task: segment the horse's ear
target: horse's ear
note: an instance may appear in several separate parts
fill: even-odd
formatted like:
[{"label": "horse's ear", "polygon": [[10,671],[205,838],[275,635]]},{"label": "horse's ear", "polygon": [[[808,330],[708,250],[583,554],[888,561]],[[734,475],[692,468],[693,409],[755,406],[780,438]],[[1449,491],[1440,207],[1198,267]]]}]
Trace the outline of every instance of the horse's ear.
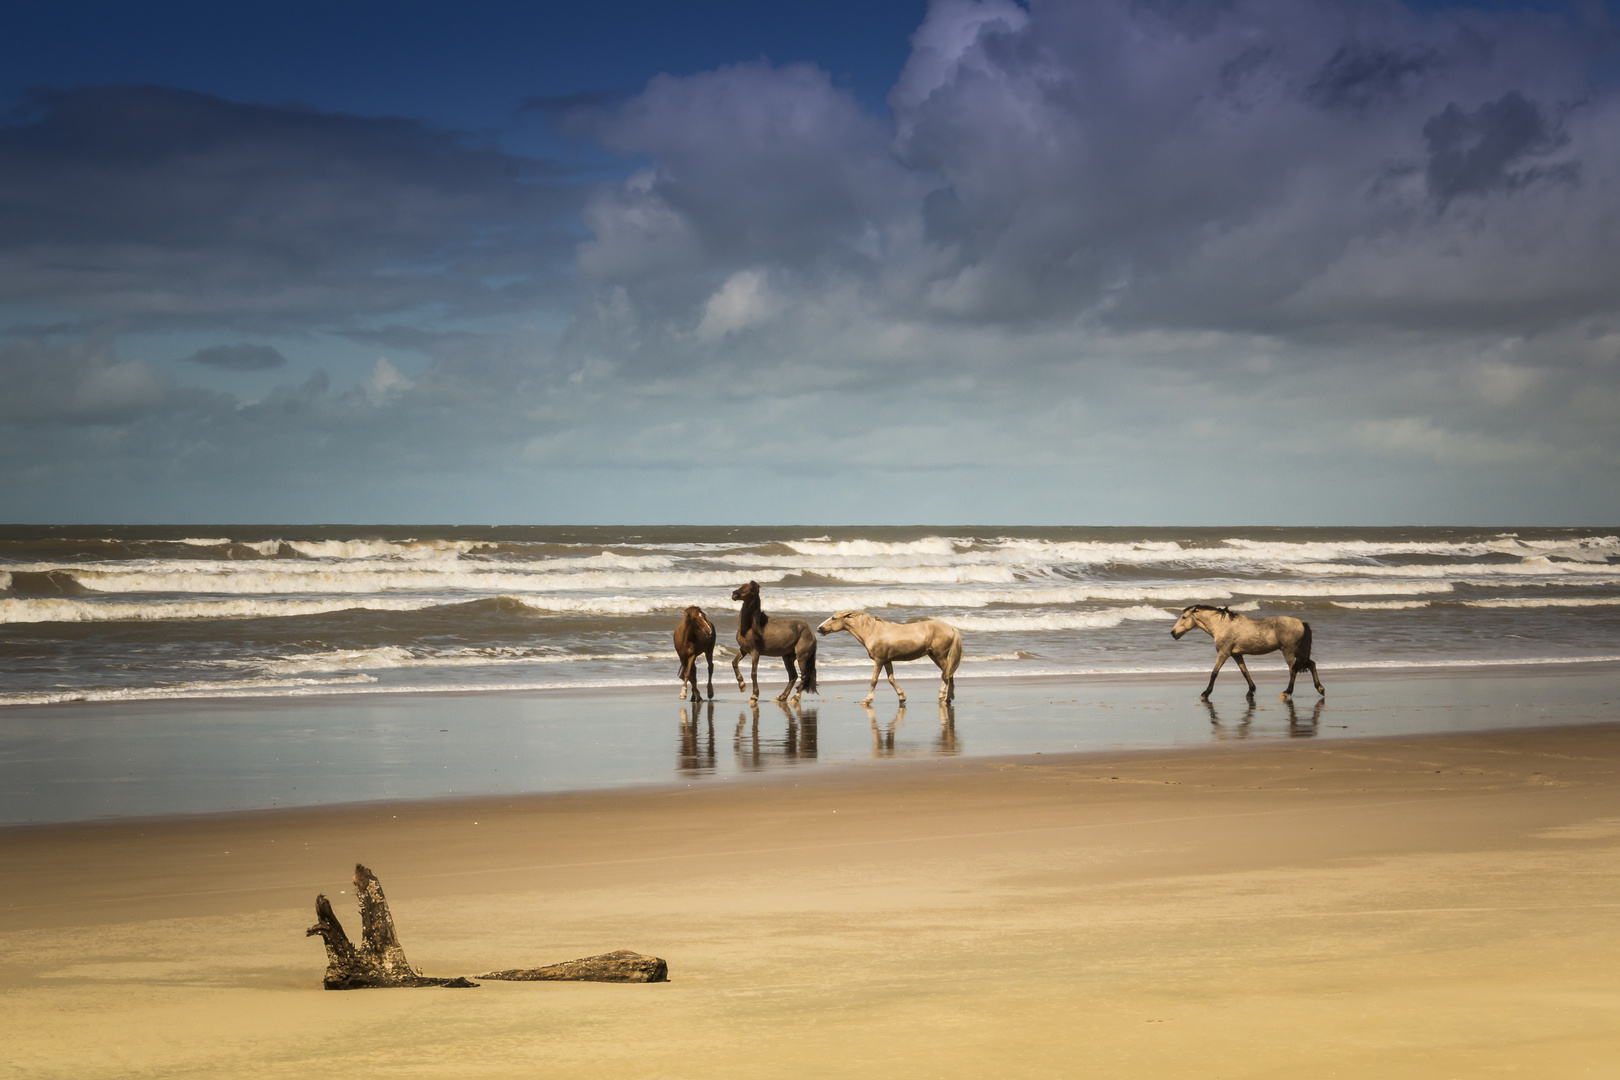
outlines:
[{"label": "horse's ear", "polygon": [[760,589],[759,588],[759,584],[755,581],[751,580],[748,584],[756,590]]}]

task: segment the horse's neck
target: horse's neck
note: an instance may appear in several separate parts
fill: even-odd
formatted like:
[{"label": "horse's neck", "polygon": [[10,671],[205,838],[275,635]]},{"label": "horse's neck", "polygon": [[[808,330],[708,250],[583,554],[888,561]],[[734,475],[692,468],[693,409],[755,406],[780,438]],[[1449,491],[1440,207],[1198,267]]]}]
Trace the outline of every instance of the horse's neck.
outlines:
[{"label": "horse's neck", "polygon": [[740,614],[740,622],[744,633],[756,630],[763,631],[767,618],[763,612],[759,599],[755,597],[745,601]]},{"label": "horse's neck", "polygon": [[846,619],[846,627],[852,636],[864,646],[879,622],[876,617],[868,615],[862,615]]}]

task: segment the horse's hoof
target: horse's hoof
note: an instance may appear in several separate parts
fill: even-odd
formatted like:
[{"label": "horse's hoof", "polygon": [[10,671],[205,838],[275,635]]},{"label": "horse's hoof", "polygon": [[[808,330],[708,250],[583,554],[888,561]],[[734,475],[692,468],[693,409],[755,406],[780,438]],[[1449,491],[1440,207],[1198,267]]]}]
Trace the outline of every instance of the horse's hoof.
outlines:
[{"label": "horse's hoof", "polygon": [[1203,702],[1209,702],[1209,694],[1201,694],[1199,700]]},{"label": "horse's hoof", "polygon": [[859,702],[859,705],[864,706],[870,706],[874,699],[871,697],[867,697]]},{"label": "horse's hoof", "polygon": [[1279,695],[1279,700],[1287,702],[1286,701],[1290,700],[1290,695],[1285,692]]}]

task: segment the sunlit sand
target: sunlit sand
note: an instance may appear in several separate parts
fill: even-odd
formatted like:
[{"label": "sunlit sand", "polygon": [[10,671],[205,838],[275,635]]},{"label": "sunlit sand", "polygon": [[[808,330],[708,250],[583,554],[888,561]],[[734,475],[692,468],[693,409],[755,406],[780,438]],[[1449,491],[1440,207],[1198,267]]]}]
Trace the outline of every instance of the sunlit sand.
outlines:
[{"label": "sunlit sand", "polygon": [[[1620,724],[1366,739],[1246,739],[1151,751],[850,761],[689,786],[299,809],[1,830],[0,989],[9,1065],[24,1076],[169,1075],[956,1076],[960,1075],[1277,1076],[1599,1075],[1620,1048],[1620,935]],[[668,959],[668,985],[486,984],[474,990],[321,991],[322,946],[304,935],[319,891],[353,924],[352,868],[358,859],[382,877],[411,961],[436,976],[545,964],[625,947]]]}]

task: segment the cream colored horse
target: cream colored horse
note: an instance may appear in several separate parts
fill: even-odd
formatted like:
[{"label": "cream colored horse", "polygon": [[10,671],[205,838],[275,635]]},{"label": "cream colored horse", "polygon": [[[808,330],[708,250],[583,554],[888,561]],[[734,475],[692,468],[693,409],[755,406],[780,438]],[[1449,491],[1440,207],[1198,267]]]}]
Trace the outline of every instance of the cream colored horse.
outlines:
[{"label": "cream colored horse", "polygon": [[1206,605],[1192,605],[1184,608],[1171,632],[1173,638],[1178,639],[1195,627],[1209,633],[1216,643],[1217,658],[1201,700],[1207,701],[1221,667],[1229,657],[1235,660],[1248,685],[1247,697],[1252,698],[1257,688],[1243,660],[1246,654],[1263,654],[1280,650],[1289,667],[1289,683],[1280,696],[1282,700],[1289,700],[1293,692],[1297,673],[1308,670],[1319,693],[1325,697],[1325,689],[1318,678],[1316,665],[1311,656],[1312,634],[1309,623],[1287,616],[1255,620],[1224,607],[1217,608]]},{"label": "cream colored horse", "polygon": [[901,703],[907,699],[894,677],[893,662],[915,660],[927,655],[941,670],[940,702],[954,701],[954,677],[962,658],[963,649],[960,633],[948,624],[932,619],[902,624],[892,623],[862,611],[849,610],[836,613],[816,628],[820,635],[846,631],[864,646],[875,665],[868,694],[861,704],[868,705],[872,702],[880,672],[885,672]]}]

